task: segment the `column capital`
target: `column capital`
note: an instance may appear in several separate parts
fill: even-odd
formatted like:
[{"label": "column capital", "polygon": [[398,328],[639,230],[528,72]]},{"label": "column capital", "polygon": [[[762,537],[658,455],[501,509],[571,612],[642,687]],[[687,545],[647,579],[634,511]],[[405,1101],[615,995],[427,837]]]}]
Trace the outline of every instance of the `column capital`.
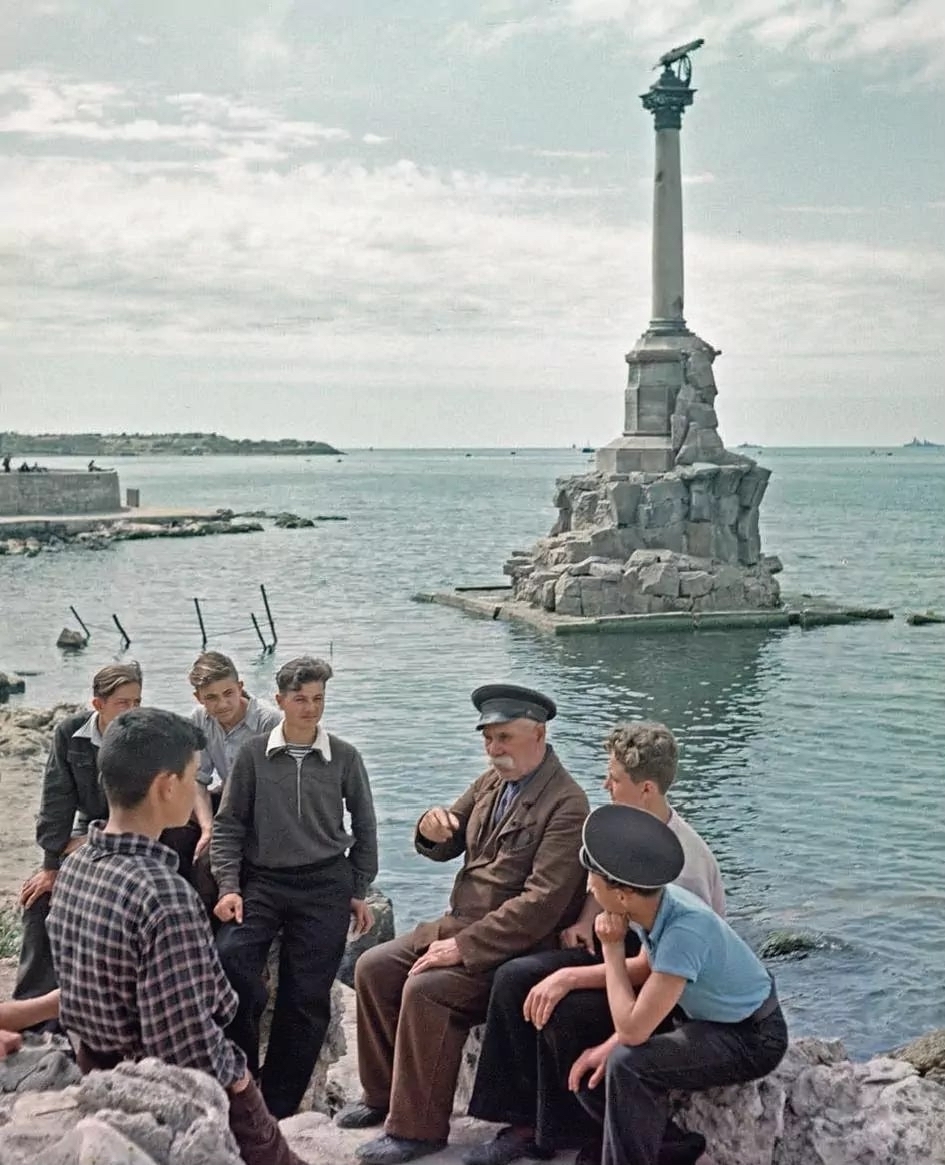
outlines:
[{"label": "column capital", "polygon": [[688,69],[684,77],[678,75],[667,65],[657,80],[641,98],[642,104],[647,111],[653,113],[656,131],[664,129],[680,129],[683,110],[692,104],[696,90],[689,87]]}]

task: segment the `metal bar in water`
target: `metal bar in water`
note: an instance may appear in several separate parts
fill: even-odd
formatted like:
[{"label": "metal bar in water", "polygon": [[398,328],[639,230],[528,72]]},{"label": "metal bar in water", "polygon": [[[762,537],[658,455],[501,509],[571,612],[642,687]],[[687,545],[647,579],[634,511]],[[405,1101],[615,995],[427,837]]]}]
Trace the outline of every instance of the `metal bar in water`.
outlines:
[{"label": "metal bar in water", "polygon": [[88,627],[79,615],[74,606],[70,605],[69,609],[74,617],[81,627],[85,635],[87,642],[90,638],[90,631]]},{"label": "metal bar in water", "polygon": [[193,600],[200,628],[202,640],[202,647],[205,651],[207,643],[207,635],[199,599],[195,596]]},{"label": "metal bar in water", "polygon": [[274,650],[278,640],[277,634],[266,591],[264,584],[260,584],[260,589],[267,617],[272,635],[272,643],[269,651]]}]

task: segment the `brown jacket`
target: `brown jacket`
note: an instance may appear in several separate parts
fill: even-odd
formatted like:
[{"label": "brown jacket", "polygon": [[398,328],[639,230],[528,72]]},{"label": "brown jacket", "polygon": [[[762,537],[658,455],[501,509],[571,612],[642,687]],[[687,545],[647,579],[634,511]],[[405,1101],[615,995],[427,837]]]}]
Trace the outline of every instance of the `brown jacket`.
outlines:
[{"label": "brown jacket", "polygon": [[[584,900],[586,875],[578,860],[583,823],[589,811],[587,798],[549,746],[545,758],[526,788],[517,796],[505,818],[493,827],[492,814],[504,780],[493,767],[477,779],[450,808],[460,821],[460,827],[447,843],[430,843],[416,831],[415,844],[418,852],[436,861],[448,861],[465,853],[464,865],[456,877],[450,901],[450,916],[463,927],[455,937],[467,971],[487,971],[512,958],[549,943],[554,934],[574,921]],[[438,924],[431,923],[431,940],[439,935]]]}]

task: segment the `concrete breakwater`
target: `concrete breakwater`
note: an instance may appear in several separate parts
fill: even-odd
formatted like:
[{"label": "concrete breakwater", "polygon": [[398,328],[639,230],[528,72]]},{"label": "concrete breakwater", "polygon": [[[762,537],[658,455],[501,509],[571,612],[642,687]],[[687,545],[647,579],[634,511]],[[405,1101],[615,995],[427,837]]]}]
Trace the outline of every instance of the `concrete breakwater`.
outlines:
[{"label": "concrete breakwater", "polygon": [[68,548],[104,550],[119,542],[166,538],[187,538],[217,535],[259,533],[266,528],[259,519],[270,520],[275,527],[286,529],[314,528],[320,522],[348,520],[342,515],[321,515],[305,517],[289,512],[254,511],[241,514],[222,508],[201,513],[159,509],[127,511],[114,515],[39,517],[0,519],[0,555],[33,557],[44,552],[58,552]]}]

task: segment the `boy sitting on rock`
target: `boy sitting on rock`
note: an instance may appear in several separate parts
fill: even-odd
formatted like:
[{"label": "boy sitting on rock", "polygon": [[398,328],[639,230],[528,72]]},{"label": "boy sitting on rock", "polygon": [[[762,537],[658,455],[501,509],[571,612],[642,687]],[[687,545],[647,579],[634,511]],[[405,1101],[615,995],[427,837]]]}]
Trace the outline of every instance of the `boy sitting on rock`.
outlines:
[{"label": "boy sitting on rock", "polygon": [[99,753],[99,768],[109,810],[108,821],[91,824],[87,842],[63,862],[47,924],[60,990],[61,1024],[78,1040],[78,1062],[83,1071],[116,1066],[121,1061],[154,1057],[172,1065],[199,1069],[214,1077],[229,1094],[231,1128],[246,1165],[303,1165],[290,1150],[246,1068],[245,1056],[223,1034],[238,1004],[219,962],[206,916],[195,890],[177,873],[177,855],[157,840],[164,829],[184,826],[193,811],[199,751],[206,745],[204,735],[190,722],[170,712],[141,708],[120,715],[107,729]]}]

